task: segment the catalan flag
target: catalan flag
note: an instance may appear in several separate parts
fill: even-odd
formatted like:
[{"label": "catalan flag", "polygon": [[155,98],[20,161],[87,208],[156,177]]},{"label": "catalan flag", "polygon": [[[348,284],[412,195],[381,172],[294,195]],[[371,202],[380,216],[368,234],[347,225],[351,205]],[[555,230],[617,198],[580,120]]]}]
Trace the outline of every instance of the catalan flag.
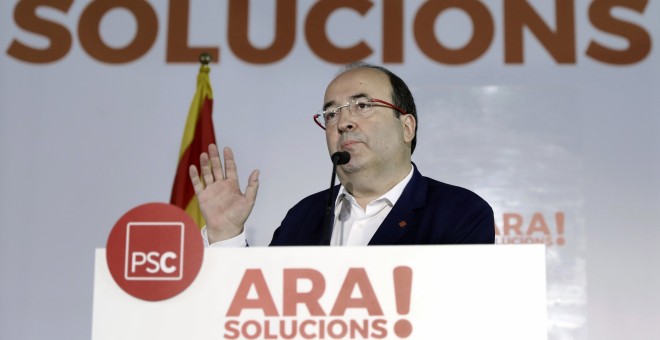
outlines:
[{"label": "catalan flag", "polygon": [[195,95],[191,103],[183,136],[179,156],[178,165],[173,185],[170,203],[183,209],[190,215],[200,228],[206,224],[203,217],[189,177],[188,169],[191,164],[197,164],[201,153],[207,149],[209,144],[215,143],[215,137],[212,118],[213,96],[209,76],[210,68],[207,63],[202,62],[197,79],[197,87]]}]

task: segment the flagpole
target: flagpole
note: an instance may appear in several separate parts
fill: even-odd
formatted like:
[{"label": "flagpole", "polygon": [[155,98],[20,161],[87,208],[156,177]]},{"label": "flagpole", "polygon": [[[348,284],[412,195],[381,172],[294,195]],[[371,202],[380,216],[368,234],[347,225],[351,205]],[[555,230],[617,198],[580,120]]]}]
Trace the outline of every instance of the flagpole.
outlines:
[{"label": "flagpole", "polygon": [[199,60],[202,65],[202,66],[207,67],[212,60],[212,58],[210,54],[206,52],[204,52],[199,55]]},{"label": "flagpole", "polygon": [[205,222],[197,201],[192,184],[189,178],[189,167],[199,161],[201,155],[210,143],[216,144],[212,117],[213,105],[213,93],[209,79],[211,55],[207,52],[199,54],[200,67],[197,78],[197,89],[190,106],[182,139],[177,168],[172,189],[170,203],[184,209],[193,219],[200,228],[204,226]]}]

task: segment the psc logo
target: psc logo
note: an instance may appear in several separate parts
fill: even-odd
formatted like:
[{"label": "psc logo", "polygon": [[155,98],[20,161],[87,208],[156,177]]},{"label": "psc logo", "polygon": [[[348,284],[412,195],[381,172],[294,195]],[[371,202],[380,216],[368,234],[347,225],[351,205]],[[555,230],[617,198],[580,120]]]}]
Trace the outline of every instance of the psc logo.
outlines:
[{"label": "psc logo", "polygon": [[[184,247],[184,224],[180,222],[128,222],[127,227],[126,254],[125,263],[125,272],[124,279],[129,280],[181,280],[183,271]],[[152,242],[155,238],[159,242]]]},{"label": "psc logo", "polygon": [[150,301],[159,301],[175,296],[187,288],[195,278],[201,266],[203,258],[203,243],[198,228],[192,219],[180,208],[164,203],[148,203],[131,209],[118,220],[110,234],[106,249],[106,257],[109,269],[116,283],[127,293],[137,298]]}]

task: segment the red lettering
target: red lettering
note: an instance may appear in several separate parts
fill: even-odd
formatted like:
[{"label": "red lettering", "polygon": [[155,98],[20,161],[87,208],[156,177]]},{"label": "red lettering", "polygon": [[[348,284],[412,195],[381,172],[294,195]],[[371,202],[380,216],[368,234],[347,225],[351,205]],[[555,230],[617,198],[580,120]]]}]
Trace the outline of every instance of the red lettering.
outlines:
[{"label": "red lettering", "polygon": [[[325,291],[325,281],[322,274],[318,271],[313,269],[285,269],[283,277],[284,281],[283,298],[283,316],[293,316],[297,315],[297,304],[305,304],[311,316],[324,316],[326,315],[318,301]],[[311,289],[307,292],[300,292],[298,289],[298,282],[303,279],[311,281]]]},{"label": "red lettering", "polygon": [[[243,338],[250,340],[259,338],[262,332],[261,324],[257,321],[253,320],[247,320],[243,325],[241,329]],[[250,331],[250,326],[253,326],[254,330],[255,331]]]},{"label": "red lettering", "polygon": [[[288,318],[277,320],[262,320],[250,319],[243,322],[235,320],[225,322],[225,332],[222,338],[229,339],[292,339],[296,338],[309,339],[366,339],[370,338],[383,339],[388,336],[386,319],[352,319],[348,320],[340,319],[295,319]],[[408,337],[409,333],[403,336],[395,331],[396,335],[402,338]]]},{"label": "red lettering", "polygon": [[[298,331],[297,326],[298,320],[295,319],[288,323],[287,320],[283,320],[281,319],[279,323],[279,327],[280,335],[282,339],[294,339],[297,337],[297,333]],[[287,324],[290,325],[290,332],[287,332]]]},{"label": "red lettering", "polygon": [[546,235],[550,236],[550,231],[546,222],[545,219],[542,214],[537,212],[533,215],[528,228],[527,231],[526,235],[531,235],[536,232],[541,232]]},{"label": "red lettering", "polygon": [[[316,333],[307,331],[307,326],[312,325],[310,326],[315,326],[316,322],[312,320],[306,320],[300,323],[300,333],[303,338],[307,339],[311,339],[316,337]],[[321,339],[324,336],[320,336]]]},{"label": "red lettering", "polygon": [[331,338],[338,339],[342,339],[346,337],[348,331],[347,326],[343,320],[333,320],[328,323],[327,330],[328,334]]},{"label": "red lettering", "polygon": [[225,324],[225,330],[229,333],[225,333],[224,338],[227,339],[233,340],[234,339],[239,339],[240,334],[240,330],[238,329],[239,323],[238,321],[232,320],[231,321],[227,321]]},{"label": "red lettering", "polygon": [[373,322],[372,326],[373,330],[371,334],[371,337],[377,339],[382,339],[386,338],[388,334],[386,326],[388,322],[384,319],[375,319]]},{"label": "red lettering", "polygon": [[[557,212],[554,214],[557,226],[556,242],[553,238],[553,230],[549,227],[546,216],[540,212],[534,212],[530,218],[529,223],[525,223],[526,228],[523,231],[523,215],[516,213],[504,213],[503,216],[504,231],[503,235],[497,234],[496,239],[496,243],[513,244],[530,244],[534,243],[545,244],[549,246],[556,244],[560,246],[564,245],[566,241],[564,238],[564,212]],[[536,236],[541,233],[543,236]]]},{"label": "red lettering", "polygon": [[280,338],[276,335],[278,334],[273,334],[271,327],[271,325],[270,320],[266,320],[265,322],[264,320],[264,338],[267,339],[276,339]]},{"label": "red lettering", "polygon": [[[260,269],[247,269],[245,272],[227,312],[227,316],[239,316],[244,309],[261,309],[265,316],[278,316],[278,312],[262,272]],[[252,299],[248,298],[251,287],[254,287],[257,297],[258,298]]]},{"label": "red lettering", "polygon": [[[362,320],[362,324],[358,323],[358,320],[350,320],[350,324],[349,328],[350,332],[350,338],[353,339],[368,339],[369,335],[369,321],[367,320]],[[359,337],[356,336],[359,334]]]},{"label": "red lettering", "polygon": [[517,235],[523,235],[521,230],[523,222],[523,219],[521,215],[516,213],[503,213],[503,234],[508,236],[512,230]]},{"label": "red lettering", "polygon": [[[335,316],[343,316],[348,308],[365,308],[370,316],[381,316],[383,313],[378,300],[371,284],[364,268],[350,268],[343,283],[331,312],[330,315]],[[350,297],[356,287],[360,290],[361,296],[357,298]]]}]

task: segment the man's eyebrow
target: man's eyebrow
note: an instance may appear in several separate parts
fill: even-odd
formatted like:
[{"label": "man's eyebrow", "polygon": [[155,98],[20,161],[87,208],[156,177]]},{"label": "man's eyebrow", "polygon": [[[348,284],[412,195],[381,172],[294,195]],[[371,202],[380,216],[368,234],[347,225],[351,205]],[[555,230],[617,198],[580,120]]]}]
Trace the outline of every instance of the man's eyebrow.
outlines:
[{"label": "man's eyebrow", "polygon": [[[359,93],[349,97],[350,100],[352,100],[364,98],[371,98],[365,93]],[[335,101],[331,100],[332,101],[329,101],[324,104],[323,109],[324,111],[328,108],[334,105],[335,105]]]},{"label": "man's eyebrow", "polygon": [[330,102],[326,102],[323,106],[323,111],[328,110],[326,109],[334,105],[336,103],[333,101],[328,101]]},{"label": "man's eyebrow", "polygon": [[361,93],[353,95],[349,98],[352,100],[364,98],[369,98],[369,96],[365,93]]}]

